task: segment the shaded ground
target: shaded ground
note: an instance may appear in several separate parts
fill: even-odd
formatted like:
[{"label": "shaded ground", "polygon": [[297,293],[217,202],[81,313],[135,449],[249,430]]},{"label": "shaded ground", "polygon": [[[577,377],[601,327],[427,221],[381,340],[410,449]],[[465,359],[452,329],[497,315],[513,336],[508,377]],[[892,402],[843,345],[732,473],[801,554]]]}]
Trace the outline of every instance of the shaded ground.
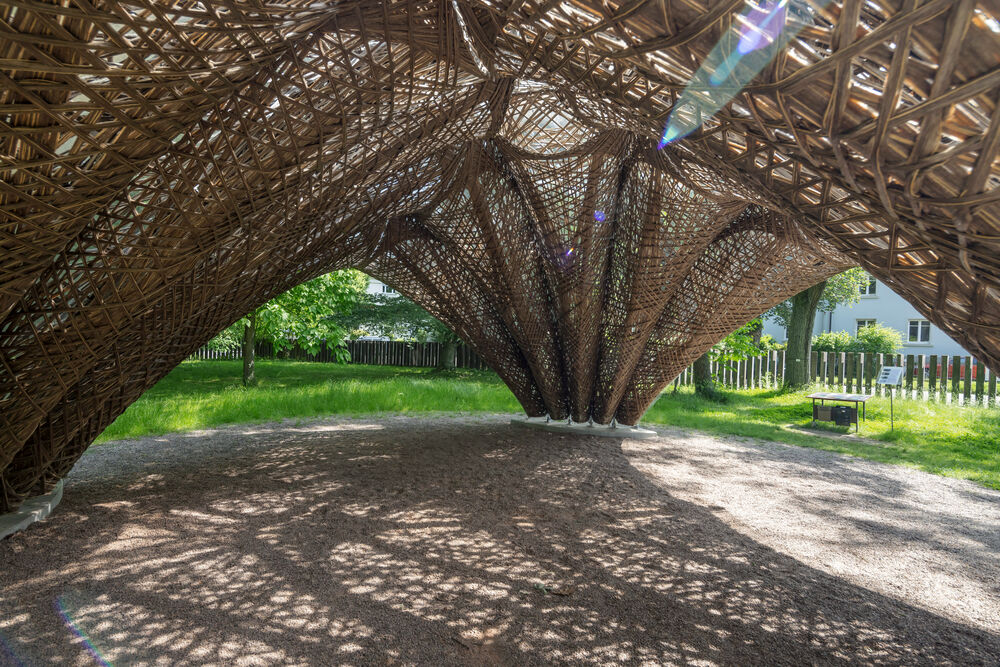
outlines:
[{"label": "shaded ground", "polygon": [[0,662],[94,664],[96,658],[120,664],[605,663],[996,663],[1000,658],[1000,494],[973,484],[813,450],[663,430],[663,437],[643,442],[563,436],[508,427],[499,417],[460,420],[400,418],[246,427],[105,445],[92,449],[69,478],[63,503],[49,520],[0,543]]}]

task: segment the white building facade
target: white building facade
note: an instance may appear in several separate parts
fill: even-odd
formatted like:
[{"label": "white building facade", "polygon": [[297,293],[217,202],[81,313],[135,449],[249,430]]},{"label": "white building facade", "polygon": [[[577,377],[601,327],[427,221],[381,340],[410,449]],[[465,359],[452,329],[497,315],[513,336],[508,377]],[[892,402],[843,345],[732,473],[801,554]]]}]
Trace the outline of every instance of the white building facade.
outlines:
[{"label": "white building facade", "polygon": [[[372,295],[382,294],[391,297],[398,297],[399,293],[391,287],[373,277],[368,276],[368,284],[366,289],[366,293]],[[385,336],[365,335],[357,338],[357,340],[366,341],[387,341],[391,339]]]},{"label": "white building facade", "polygon": [[[969,355],[967,351],[919,313],[912,306],[883,283],[871,277],[857,304],[837,306],[832,312],[817,312],[813,334],[843,331],[855,335],[860,327],[876,322],[901,332],[903,341],[902,355]],[[787,338],[785,329],[772,320],[765,320],[763,332],[781,342]]]},{"label": "white building facade", "polygon": [[366,293],[371,294],[385,294],[394,296],[399,294],[393,288],[370,276],[368,278],[368,285],[366,289]]}]

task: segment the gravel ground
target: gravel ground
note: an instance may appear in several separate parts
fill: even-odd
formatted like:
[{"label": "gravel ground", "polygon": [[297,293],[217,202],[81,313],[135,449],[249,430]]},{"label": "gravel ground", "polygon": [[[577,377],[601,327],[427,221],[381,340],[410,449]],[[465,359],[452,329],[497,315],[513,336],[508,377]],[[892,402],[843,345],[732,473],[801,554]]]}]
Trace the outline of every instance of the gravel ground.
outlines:
[{"label": "gravel ground", "polygon": [[638,441],[550,434],[509,426],[501,416],[474,418],[339,420],[233,428],[102,445],[90,450],[68,479],[62,504],[49,519],[0,543],[0,663],[25,664],[468,664],[578,663],[815,664],[868,663],[998,664],[1000,658],[1000,494],[960,481],[813,450],[663,428],[658,439]]}]

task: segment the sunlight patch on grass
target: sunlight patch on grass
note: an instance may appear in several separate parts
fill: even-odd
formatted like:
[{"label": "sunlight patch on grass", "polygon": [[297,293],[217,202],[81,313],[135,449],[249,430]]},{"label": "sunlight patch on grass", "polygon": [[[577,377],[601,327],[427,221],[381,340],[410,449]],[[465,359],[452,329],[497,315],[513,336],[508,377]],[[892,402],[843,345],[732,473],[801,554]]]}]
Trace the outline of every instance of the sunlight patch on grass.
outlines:
[{"label": "sunlight patch on grass", "polygon": [[643,421],[650,424],[670,424],[714,433],[754,437],[849,454],[883,462],[907,465],[933,473],[973,480],[1000,490],[1000,409],[901,399],[895,399],[895,430],[890,430],[890,406],[888,397],[875,397],[868,402],[867,419],[862,421],[859,435],[855,437],[852,429],[819,422],[811,427],[811,400],[806,397],[809,391],[784,393],[773,390],[748,390],[725,393],[726,402],[718,403],[695,396],[692,388],[683,388],[677,393],[666,392],[645,415]]}]

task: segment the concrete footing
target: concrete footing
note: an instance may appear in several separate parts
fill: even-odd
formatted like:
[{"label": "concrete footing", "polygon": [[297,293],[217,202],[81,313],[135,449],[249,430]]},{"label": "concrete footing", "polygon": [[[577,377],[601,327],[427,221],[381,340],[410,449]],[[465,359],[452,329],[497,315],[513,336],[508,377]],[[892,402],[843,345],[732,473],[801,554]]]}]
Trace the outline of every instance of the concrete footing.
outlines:
[{"label": "concrete footing", "polygon": [[656,437],[657,433],[652,430],[642,428],[638,426],[616,425],[608,425],[549,420],[545,417],[521,417],[511,419],[510,424],[519,426],[566,434],[570,433],[583,436],[595,436],[619,438],[646,439]]},{"label": "concrete footing", "polygon": [[49,493],[31,498],[23,502],[18,509],[11,513],[0,515],[0,539],[26,528],[30,525],[47,517],[58,504],[62,497],[64,483],[61,479]]}]

